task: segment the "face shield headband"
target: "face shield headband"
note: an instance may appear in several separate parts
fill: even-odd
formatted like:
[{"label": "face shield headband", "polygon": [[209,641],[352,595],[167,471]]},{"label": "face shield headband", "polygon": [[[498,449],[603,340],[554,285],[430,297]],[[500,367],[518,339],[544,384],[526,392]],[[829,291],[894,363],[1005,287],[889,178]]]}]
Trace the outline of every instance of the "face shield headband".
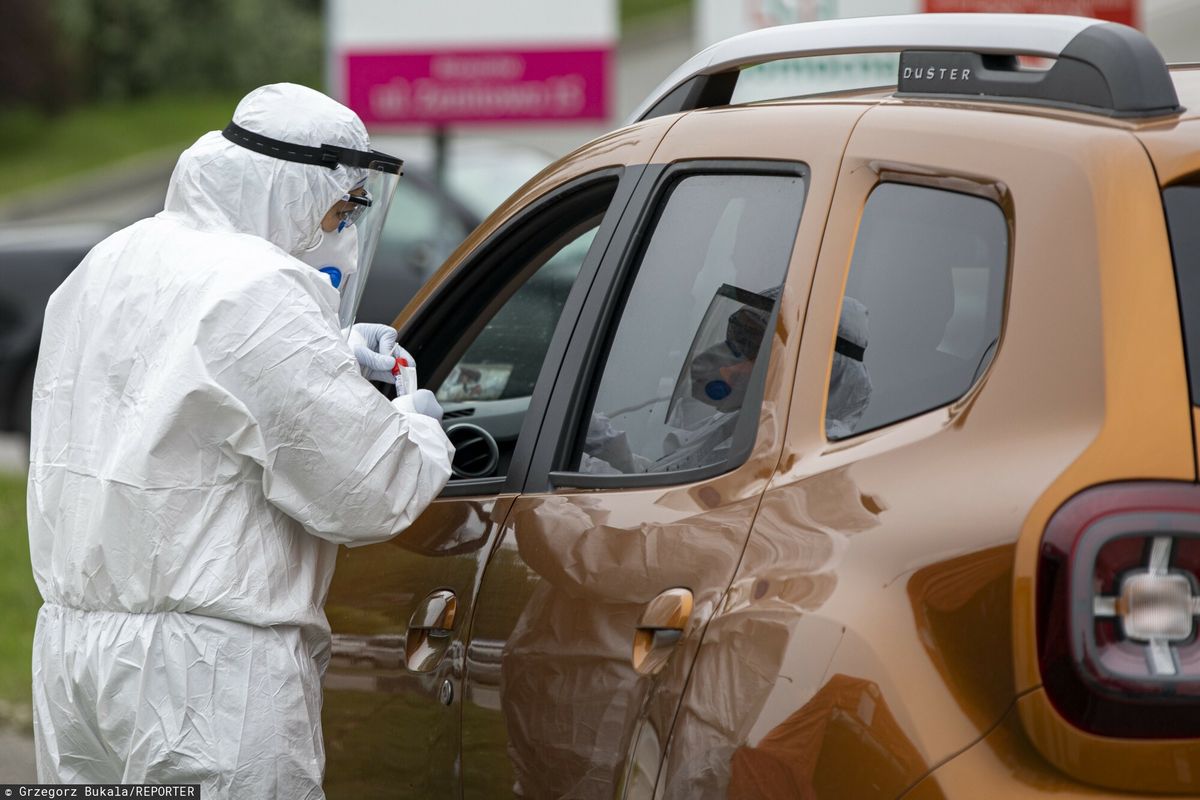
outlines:
[{"label": "face shield headband", "polygon": [[240,146],[270,157],[297,163],[308,164],[335,169],[338,165],[385,172],[396,175],[402,174],[403,160],[377,151],[361,151],[329,144],[313,147],[278,140],[249,131],[231,121],[221,133],[226,139]]},{"label": "face shield headband", "polygon": [[[365,170],[366,178],[359,186],[341,196],[340,202],[350,207],[339,212],[336,230],[321,233],[317,248],[324,248],[320,258],[333,258],[333,262],[312,265],[330,274],[345,275],[345,281],[332,281],[340,293],[339,320],[344,329],[353,323],[394,192],[402,172],[402,160],[377,151],[362,151],[326,144],[319,147],[311,147],[282,141],[251,132],[231,122],[222,133],[232,143],[270,157],[292,162],[336,169],[338,165]],[[311,258],[299,254],[300,259],[309,264]]]}]

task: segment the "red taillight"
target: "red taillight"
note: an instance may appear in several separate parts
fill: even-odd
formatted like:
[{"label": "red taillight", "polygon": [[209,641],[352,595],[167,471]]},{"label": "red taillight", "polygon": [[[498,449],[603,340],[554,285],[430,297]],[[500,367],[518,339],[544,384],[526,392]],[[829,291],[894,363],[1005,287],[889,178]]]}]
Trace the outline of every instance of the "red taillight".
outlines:
[{"label": "red taillight", "polygon": [[1069,499],[1052,517],[1043,536],[1038,575],[1038,646],[1043,685],[1055,708],[1074,725],[1098,735],[1128,738],[1174,738],[1200,736],[1200,550],[1200,485],[1148,482],[1099,486]]}]

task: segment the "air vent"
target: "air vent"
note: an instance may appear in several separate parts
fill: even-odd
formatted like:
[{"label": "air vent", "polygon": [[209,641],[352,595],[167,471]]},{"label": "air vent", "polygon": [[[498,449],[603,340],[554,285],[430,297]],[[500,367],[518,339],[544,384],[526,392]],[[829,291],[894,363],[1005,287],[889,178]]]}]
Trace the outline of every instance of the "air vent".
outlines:
[{"label": "air vent", "polygon": [[489,477],[494,474],[499,464],[499,449],[494,437],[487,431],[480,427],[469,423],[458,423],[446,429],[445,434],[455,448],[455,453],[451,467],[454,476],[463,479],[473,479]]},{"label": "air vent", "polygon": [[464,408],[444,412],[443,419],[452,419],[473,416],[475,412],[475,408]]}]

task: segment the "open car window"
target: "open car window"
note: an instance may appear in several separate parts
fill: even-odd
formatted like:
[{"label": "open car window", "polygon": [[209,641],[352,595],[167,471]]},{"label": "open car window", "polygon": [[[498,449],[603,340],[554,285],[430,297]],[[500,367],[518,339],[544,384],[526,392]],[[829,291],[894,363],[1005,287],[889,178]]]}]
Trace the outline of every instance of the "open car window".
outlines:
[{"label": "open car window", "polygon": [[509,223],[475,251],[459,277],[431,302],[415,337],[421,352],[415,353],[423,385],[434,391],[444,410],[443,426],[456,448],[452,483],[507,478],[536,387],[565,309],[614,198],[620,177],[610,173],[556,190]]},{"label": "open car window", "polygon": [[476,407],[484,403],[530,397],[553,334],[569,293],[598,230],[600,216],[588,221],[591,226],[561,245],[557,251],[545,253],[549,257],[493,315],[435,391],[438,399],[448,410],[454,410],[457,403]]}]

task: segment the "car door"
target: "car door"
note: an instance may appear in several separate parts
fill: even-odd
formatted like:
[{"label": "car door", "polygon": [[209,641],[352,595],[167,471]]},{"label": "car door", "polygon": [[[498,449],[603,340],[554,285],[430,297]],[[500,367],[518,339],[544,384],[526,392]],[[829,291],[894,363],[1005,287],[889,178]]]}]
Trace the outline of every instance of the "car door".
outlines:
[{"label": "car door", "polygon": [[822,110],[762,107],[740,114],[695,114],[680,118],[664,139],[618,227],[574,331],[531,461],[524,493],[515,499],[483,577],[467,650],[463,729],[464,797],[610,797],[651,791],[699,639],[734,575],[764,490],[778,462],[787,415],[801,322],[841,153],[861,107]]},{"label": "car door", "polygon": [[[454,797],[459,793],[459,733],[464,645],[479,579],[511,504],[523,484],[533,444],[572,329],[605,249],[642,170],[625,168],[613,153],[594,149],[546,177],[477,233],[400,319],[401,340],[418,361],[420,383],[436,391],[445,409],[444,427],[457,448],[453,478],[442,494],[410,528],[389,542],[358,548],[341,548],[326,609],[333,633],[332,660],[326,675],[323,719],[327,758],[325,789],[330,798]],[[653,146],[664,127],[658,124],[626,137],[630,154]]]}]

